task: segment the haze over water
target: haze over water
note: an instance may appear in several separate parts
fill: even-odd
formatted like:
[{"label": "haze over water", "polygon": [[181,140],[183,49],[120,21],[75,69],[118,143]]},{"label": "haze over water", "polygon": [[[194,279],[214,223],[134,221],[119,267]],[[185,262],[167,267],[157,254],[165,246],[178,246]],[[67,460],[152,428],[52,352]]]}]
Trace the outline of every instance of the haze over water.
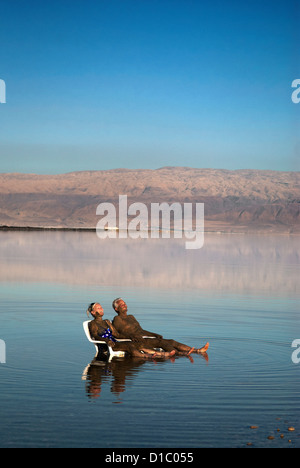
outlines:
[{"label": "haze over water", "polygon": [[[243,447],[250,443],[257,447],[299,447],[299,366],[292,362],[292,341],[300,338],[299,315],[299,275],[300,249],[298,236],[230,235],[206,235],[204,247],[197,251],[185,251],[184,240],[99,240],[94,233],[28,232],[1,232],[0,237],[0,292],[0,338],[6,342],[6,364],[0,364],[0,400],[1,406],[0,447]],[[146,329],[194,346],[210,342],[208,359],[195,355],[192,362],[187,358],[178,358],[174,361],[138,362],[127,359],[109,363],[93,363],[94,348],[85,338],[82,327],[87,306],[92,301],[101,301],[107,318],[113,319],[112,300],[120,295],[125,299],[131,312]],[[292,434],[286,431],[291,425],[297,429]],[[251,430],[250,425],[258,425],[258,430]]]}]

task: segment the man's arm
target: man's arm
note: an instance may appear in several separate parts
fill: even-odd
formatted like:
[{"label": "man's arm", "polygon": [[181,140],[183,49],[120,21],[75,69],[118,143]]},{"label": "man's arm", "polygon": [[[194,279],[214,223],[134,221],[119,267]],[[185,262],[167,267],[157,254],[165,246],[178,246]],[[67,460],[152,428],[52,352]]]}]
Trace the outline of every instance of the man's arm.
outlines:
[{"label": "man's arm", "polygon": [[112,325],[114,329],[118,335],[118,338],[122,339],[123,338],[132,339],[132,333],[130,329],[130,325],[127,324],[121,317],[117,316],[113,319]]},{"label": "man's arm", "polygon": [[114,319],[113,323],[116,328],[121,334],[135,342],[142,340],[145,336],[149,337],[162,338],[162,336],[160,335],[143,329],[140,324],[134,316],[130,314],[126,320],[118,316]]},{"label": "man's arm", "polygon": [[154,332],[150,332],[145,330],[143,330],[143,336],[146,337],[144,336],[149,337],[154,337],[159,339],[163,339],[163,336],[155,333]]},{"label": "man's arm", "polygon": [[153,332],[148,331],[142,328],[140,324],[134,316],[131,316],[132,320],[135,322],[136,326],[139,330],[140,336],[145,337],[145,336],[149,337],[153,337],[161,339],[163,338],[163,336],[155,333]]},{"label": "man's arm", "polygon": [[143,337],[143,330],[140,330],[139,324],[134,323],[133,318],[132,316],[128,316],[126,320],[119,316],[116,316],[113,321],[113,325],[120,335],[124,338],[130,339],[134,342],[139,342]]}]

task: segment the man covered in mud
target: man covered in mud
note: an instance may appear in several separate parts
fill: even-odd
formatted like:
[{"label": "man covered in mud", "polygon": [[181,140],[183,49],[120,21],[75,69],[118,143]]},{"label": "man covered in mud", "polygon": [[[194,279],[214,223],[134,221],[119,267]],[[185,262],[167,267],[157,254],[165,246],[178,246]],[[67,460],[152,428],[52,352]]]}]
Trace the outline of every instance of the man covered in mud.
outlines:
[{"label": "man covered in mud", "polygon": [[113,323],[114,328],[125,338],[129,338],[136,343],[143,343],[145,347],[161,348],[168,352],[176,351],[176,355],[186,355],[188,356],[193,353],[201,354],[205,354],[209,347],[209,342],[203,347],[197,349],[178,342],[174,340],[170,340],[164,339],[161,335],[144,330],[134,316],[127,314],[128,310],[127,305],[121,297],[113,301],[112,307],[118,315],[114,318]]}]

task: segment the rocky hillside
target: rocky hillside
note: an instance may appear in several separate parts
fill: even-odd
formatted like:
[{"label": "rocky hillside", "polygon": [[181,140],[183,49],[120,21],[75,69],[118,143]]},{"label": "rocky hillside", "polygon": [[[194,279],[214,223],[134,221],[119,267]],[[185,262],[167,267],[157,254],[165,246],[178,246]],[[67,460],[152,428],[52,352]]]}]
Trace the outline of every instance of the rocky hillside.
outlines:
[{"label": "rocky hillside", "polygon": [[224,170],[165,167],[157,170],[133,170],[121,169],[117,170],[80,172],[57,175],[0,174],[0,226],[39,227],[94,228],[99,220],[95,213],[98,204],[105,201],[117,203],[119,195],[128,195],[128,203],[142,202],[148,205],[153,202],[194,202],[205,202],[205,222],[206,230],[246,231],[251,230],[275,230],[291,232],[300,231],[300,172],[288,172],[245,170],[232,171]]}]

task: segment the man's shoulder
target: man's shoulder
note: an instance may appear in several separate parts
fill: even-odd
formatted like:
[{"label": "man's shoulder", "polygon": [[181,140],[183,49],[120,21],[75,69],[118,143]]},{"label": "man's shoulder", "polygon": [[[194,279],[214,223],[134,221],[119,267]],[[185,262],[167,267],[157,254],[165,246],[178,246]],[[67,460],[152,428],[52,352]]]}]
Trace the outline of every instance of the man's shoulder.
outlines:
[{"label": "man's shoulder", "polygon": [[118,316],[115,316],[113,321],[117,321],[115,322],[122,321],[127,321],[129,319],[134,319],[136,318],[132,315],[128,315],[125,317],[121,317],[117,315]]},{"label": "man's shoulder", "polygon": [[134,315],[127,315],[126,320],[128,322],[132,322],[130,323],[134,322],[137,322],[137,320]]},{"label": "man's shoulder", "polygon": [[113,318],[112,325],[116,327],[117,327],[121,325],[122,323],[122,318],[118,316],[116,316]]}]

